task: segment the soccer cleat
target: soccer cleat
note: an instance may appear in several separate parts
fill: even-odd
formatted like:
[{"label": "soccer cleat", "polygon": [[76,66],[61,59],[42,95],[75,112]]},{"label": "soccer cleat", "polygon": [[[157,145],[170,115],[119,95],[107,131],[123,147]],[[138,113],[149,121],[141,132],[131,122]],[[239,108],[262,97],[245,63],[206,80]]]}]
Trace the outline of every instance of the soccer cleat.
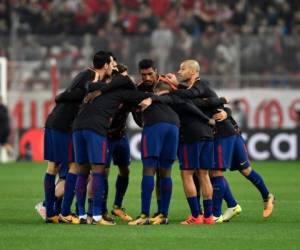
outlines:
[{"label": "soccer cleat", "polygon": [[203,223],[205,224],[212,225],[210,224],[215,224],[215,221],[213,216],[211,216],[207,218],[204,217],[203,219]]},{"label": "soccer cleat", "polygon": [[223,215],[223,220],[224,222],[228,222],[228,221],[236,216],[238,216],[242,211],[242,209],[240,205],[238,203],[236,206],[231,208],[227,208],[227,209]]},{"label": "soccer cleat", "polygon": [[161,213],[156,213],[150,218],[150,222],[153,222],[157,220],[161,217],[163,217],[163,214]]},{"label": "soccer cleat", "polygon": [[149,217],[145,216],[147,215],[142,214],[134,220],[129,222],[128,225],[149,225],[150,223]]},{"label": "soccer cleat", "polygon": [[273,194],[269,194],[268,198],[264,201],[264,207],[263,214],[263,218],[267,218],[272,214],[274,206],[275,198]]},{"label": "soccer cleat", "polygon": [[158,215],[154,221],[152,217],[150,220],[151,221],[152,219],[152,224],[155,225],[165,225],[169,224],[168,218],[166,217],[162,214],[159,215],[159,217]]},{"label": "soccer cleat", "polygon": [[115,221],[108,221],[103,218],[98,221],[95,221],[93,218],[92,223],[94,225],[101,225],[108,226],[112,226],[116,225]]},{"label": "soccer cleat", "polygon": [[52,217],[46,217],[45,222],[45,223],[50,224],[59,224],[59,216],[56,215]]},{"label": "soccer cleat", "polygon": [[59,220],[61,223],[70,224],[82,224],[80,223],[81,221],[77,216],[71,215],[71,214],[67,216],[63,216],[61,213],[59,216]]},{"label": "soccer cleat", "polygon": [[196,218],[191,215],[187,218],[187,219],[179,223],[183,225],[199,224],[203,224],[203,215],[200,215],[197,217]]},{"label": "soccer cleat", "polygon": [[102,216],[102,218],[106,221],[115,222],[113,218],[107,213],[109,212],[105,212]]},{"label": "soccer cleat", "polygon": [[124,221],[131,221],[134,219],[124,211],[126,211],[126,209],[125,208],[121,208],[117,206],[114,206],[111,212],[112,214],[112,215],[116,216],[120,218]]},{"label": "soccer cleat", "polygon": [[38,202],[40,203],[36,204],[35,208],[37,212],[42,218],[44,221],[46,218],[46,209],[43,205],[43,202]]},{"label": "soccer cleat", "polygon": [[221,215],[218,217],[213,216],[214,222],[217,224],[223,223],[223,216]]}]

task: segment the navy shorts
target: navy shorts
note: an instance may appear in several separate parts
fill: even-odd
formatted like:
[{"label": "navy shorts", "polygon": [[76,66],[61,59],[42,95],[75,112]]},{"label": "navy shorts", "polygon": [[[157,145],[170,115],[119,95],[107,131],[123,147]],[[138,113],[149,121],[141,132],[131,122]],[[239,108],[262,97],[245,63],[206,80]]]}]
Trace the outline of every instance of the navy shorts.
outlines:
[{"label": "navy shorts", "polygon": [[129,141],[127,135],[124,135],[123,137],[119,139],[107,138],[108,144],[108,153],[107,158],[106,167],[110,167],[111,161],[113,158],[113,164],[119,166],[129,166],[130,164],[131,159],[130,154],[130,150]]},{"label": "navy shorts", "polygon": [[184,170],[207,169],[212,169],[214,165],[214,147],[213,140],[211,139],[205,139],[190,144],[186,143],[183,143],[179,145],[178,155],[179,161],[180,170]]},{"label": "navy shorts", "polygon": [[75,152],[75,162],[79,164],[83,164],[88,163],[92,164],[105,165],[106,163],[108,146],[107,148],[107,138],[98,134],[98,133],[94,132],[90,130],[78,130],[73,132],[73,140]]},{"label": "navy shorts", "polygon": [[215,170],[224,170],[228,169],[233,170],[241,170],[246,168],[250,166],[250,163],[244,140],[241,135],[234,135],[232,136],[215,138],[214,142],[215,162]]},{"label": "navy shorts", "polygon": [[54,129],[46,128],[45,127],[44,140],[44,159],[50,161],[57,163],[65,163],[74,162],[74,152],[72,138],[72,133],[68,133],[59,131]]},{"label": "navy shorts", "polygon": [[171,167],[172,163],[176,160],[176,156],[178,148],[179,138],[179,128],[175,125],[167,123],[158,123],[153,125],[144,127],[143,129],[141,146],[143,166],[145,167],[150,166],[157,166]]}]

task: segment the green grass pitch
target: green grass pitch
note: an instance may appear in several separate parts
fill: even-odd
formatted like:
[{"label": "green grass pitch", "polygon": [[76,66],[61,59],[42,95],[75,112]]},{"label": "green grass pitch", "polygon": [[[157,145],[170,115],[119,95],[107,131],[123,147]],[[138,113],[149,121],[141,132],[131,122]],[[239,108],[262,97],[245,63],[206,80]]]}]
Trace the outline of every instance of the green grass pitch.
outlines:
[{"label": "green grass pitch", "polygon": [[[97,249],[101,250],[108,249],[152,249],[204,249],[224,250],[245,249],[300,249],[300,181],[300,162],[258,162],[253,164],[254,168],[261,173],[270,189],[276,196],[275,212],[268,220],[262,220],[262,209],[263,205],[259,194],[249,181],[236,172],[226,174],[236,198],[243,209],[242,214],[230,222],[219,225],[205,225],[183,226],[178,223],[190,213],[183,192],[177,164],[173,167],[173,195],[170,210],[170,225],[152,226],[129,226],[117,220],[118,225],[114,227],[83,225],[45,225],[34,209],[35,204],[43,199],[43,174],[46,168],[46,163],[16,163],[0,165],[0,249],[39,249],[44,250],[65,249]],[[134,162],[131,167],[131,175],[129,187],[124,203],[128,213],[135,217],[139,214],[140,204],[140,192],[141,162]],[[114,183],[118,168],[112,167],[110,176],[109,207],[111,207],[114,194]],[[152,205],[152,213],[156,208],[156,203],[153,198]]]}]

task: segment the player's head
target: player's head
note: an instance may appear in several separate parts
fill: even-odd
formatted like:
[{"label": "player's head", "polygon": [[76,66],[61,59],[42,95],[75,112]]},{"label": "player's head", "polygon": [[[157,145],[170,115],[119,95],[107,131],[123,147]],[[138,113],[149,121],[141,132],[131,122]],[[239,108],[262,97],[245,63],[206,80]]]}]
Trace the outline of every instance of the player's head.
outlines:
[{"label": "player's head", "polygon": [[164,75],[160,75],[157,82],[154,86],[154,93],[159,93],[157,92],[165,91],[170,92],[176,90],[177,88],[176,84],[172,82],[169,78]]},{"label": "player's head", "polygon": [[113,53],[109,51],[110,52],[107,52],[110,57],[111,57],[113,69],[113,73],[112,74],[114,75],[118,73],[118,69],[117,66],[118,62],[117,64],[117,59]]},{"label": "player's head", "polygon": [[117,63],[118,72],[123,75],[126,76],[124,75],[128,75],[128,67],[126,65],[119,63],[118,65]]},{"label": "player's head", "polygon": [[109,76],[112,74],[113,68],[113,62],[112,58],[107,52],[103,51],[98,51],[94,56],[93,61],[93,65],[96,70],[100,70],[104,71],[104,74],[108,76]]},{"label": "player's head", "polygon": [[180,80],[184,82],[186,82],[193,78],[199,77],[200,73],[200,66],[198,62],[194,60],[185,60],[180,64],[180,68],[178,71],[178,75]]},{"label": "player's head", "polygon": [[154,84],[157,82],[158,76],[157,68],[156,68],[153,60],[149,59],[144,59],[140,61],[138,65],[139,67],[139,72],[141,76],[143,82],[146,81],[152,84]]}]

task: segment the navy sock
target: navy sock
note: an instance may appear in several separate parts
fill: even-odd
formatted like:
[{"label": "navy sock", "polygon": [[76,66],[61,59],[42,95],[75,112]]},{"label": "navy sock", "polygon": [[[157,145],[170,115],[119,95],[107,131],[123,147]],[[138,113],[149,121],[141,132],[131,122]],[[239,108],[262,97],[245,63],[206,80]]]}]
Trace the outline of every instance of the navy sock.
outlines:
[{"label": "navy sock", "polygon": [[232,194],[230,187],[225,177],[224,176],[224,181],[226,188],[225,187],[224,199],[227,204],[228,209],[229,208],[232,208],[236,206],[237,204],[236,200],[235,199]]},{"label": "navy sock", "polygon": [[141,197],[142,205],[141,203],[142,209],[142,211],[141,212],[147,216],[149,216],[150,210],[151,200],[152,194],[154,187],[154,176],[143,175],[141,186],[142,191],[141,193]]},{"label": "navy sock", "polygon": [[222,213],[222,202],[226,188],[223,176],[217,176],[211,178],[211,182],[213,187],[213,215],[216,217],[220,217]]},{"label": "navy sock", "polygon": [[191,197],[187,197],[187,199],[191,212],[192,216],[195,218],[197,218],[199,215],[199,207],[197,199],[197,197],[195,196]]},{"label": "navy sock", "polygon": [[87,214],[90,216],[92,216],[93,203],[93,199],[92,198],[88,198],[88,210]]},{"label": "navy sock", "polygon": [[211,199],[206,199],[208,200],[203,200],[204,212],[204,217],[207,218],[211,216],[212,214],[212,210],[213,204]]},{"label": "navy sock", "polygon": [[103,194],[102,207],[102,214],[107,213],[108,209],[107,211],[107,200],[109,188],[108,185],[108,181],[107,177],[105,178],[104,179],[104,184],[103,182],[104,186]]},{"label": "navy sock", "polygon": [[93,210],[93,216],[97,216],[102,215],[103,196],[105,187],[105,175],[100,173],[93,173],[92,176],[93,176],[92,181],[93,199],[93,207],[92,212]]},{"label": "navy sock", "polygon": [[[162,197],[159,198],[161,199],[157,199],[157,213],[161,213],[162,211]],[[159,188],[161,189],[160,186]],[[160,195],[161,197],[161,194]]]},{"label": "navy sock", "polygon": [[123,177],[119,175],[118,175],[115,186],[116,186],[116,192],[115,196],[114,205],[119,206],[117,207],[122,207],[123,198],[127,190],[129,179],[129,177]]},{"label": "navy sock", "polygon": [[55,215],[59,215],[61,213],[62,199],[62,198],[55,197],[54,209]]},{"label": "navy sock", "polygon": [[66,177],[65,184],[64,196],[62,204],[62,215],[65,216],[71,214],[71,207],[74,196],[74,192],[76,184],[77,176],[77,174],[69,173],[68,173]]},{"label": "navy sock", "polygon": [[45,203],[47,217],[53,217],[55,214],[54,210],[55,196],[55,175],[53,175],[46,173],[44,179],[44,185]]},{"label": "navy sock", "polygon": [[76,195],[77,203],[78,215],[81,216],[85,215],[85,204],[87,189],[87,175],[82,174],[78,174],[76,185]]},{"label": "navy sock", "polygon": [[263,200],[266,200],[268,198],[269,192],[261,176],[254,170],[252,170],[248,176],[245,177],[254,184],[261,194]]},{"label": "navy sock", "polygon": [[161,177],[160,182],[160,186],[161,204],[161,212],[164,216],[168,216],[169,207],[172,193],[172,179],[169,177]]}]

